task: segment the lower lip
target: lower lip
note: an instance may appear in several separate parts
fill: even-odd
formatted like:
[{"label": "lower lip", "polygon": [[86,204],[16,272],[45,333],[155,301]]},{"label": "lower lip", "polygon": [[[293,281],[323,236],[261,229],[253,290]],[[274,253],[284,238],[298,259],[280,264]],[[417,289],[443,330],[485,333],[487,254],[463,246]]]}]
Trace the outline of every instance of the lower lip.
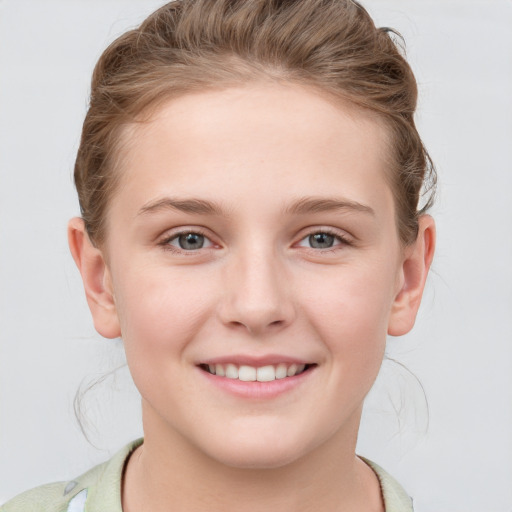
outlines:
[{"label": "lower lip", "polygon": [[226,392],[236,396],[248,399],[272,399],[289,392],[300,386],[310,377],[313,372],[315,367],[311,367],[300,374],[292,377],[288,377],[267,382],[251,381],[242,381],[238,379],[231,379],[224,377],[219,377],[199,368],[198,370],[208,381],[212,385]]}]

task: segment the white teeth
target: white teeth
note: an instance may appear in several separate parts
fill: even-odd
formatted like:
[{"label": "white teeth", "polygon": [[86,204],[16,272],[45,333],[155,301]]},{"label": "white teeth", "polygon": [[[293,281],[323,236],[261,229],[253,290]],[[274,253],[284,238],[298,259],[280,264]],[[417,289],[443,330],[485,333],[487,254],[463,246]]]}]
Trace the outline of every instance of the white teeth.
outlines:
[{"label": "white teeth", "polygon": [[297,365],[295,364],[293,364],[288,367],[287,374],[288,377],[291,377],[295,375],[297,371]]},{"label": "white teeth", "polygon": [[226,367],[225,377],[232,379],[238,379],[239,377],[239,371],[237,367],[233,364],[228,364]]},{"label": "white teeth", "polygon": [[216,364],[215,367],[215,371],[216,375],[221,376],[225,376],[225,374],[223,366],[220,364]]},{"label": "white teeth", "polygon": [[255,381],[257,372],[256,368],[248,366],[241,366],[239,369],[239,374],[238,376],[239,380],[248,382],[251,381]]},{"label": "white teeth", "polygon": [[275,380],[276,376],[276,374],[275,370],[273,366],[270,365],[268,366],[261,367],[257,369],[257,380],[261,382],[267,382]]},{"label": "white teeth", "polygon": [[276,379],[282,379],[286,377],[287,377],[287,365],[282,363],[278,365],[276,369]]},{"label": "white teeth", "polygon": [[208,364],[208,370],[211,374],[232,379],[236,379],[248,382],[256,381],[263,382],[270,382],[277,379],[282,379],[288,377],[292,377],[301,373],[305,370],[306,364],[289,364],[281,363],[276,366],[270,365],[257,368],[247,365],[243,365],[239,367],[234,364],[230,363],[225,365],[221,364]]}]

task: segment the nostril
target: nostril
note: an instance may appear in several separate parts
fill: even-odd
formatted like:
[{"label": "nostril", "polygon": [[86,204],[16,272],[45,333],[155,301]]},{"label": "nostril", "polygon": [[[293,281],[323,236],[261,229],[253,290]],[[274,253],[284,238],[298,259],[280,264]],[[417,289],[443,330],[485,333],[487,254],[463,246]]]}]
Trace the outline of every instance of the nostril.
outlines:
[{"label": "nostril", "polygon": [[237,329],[241,329],[246,330],[252,334],[259,334],[264,332],[268,330],[276,330],[281,328],[285,326],[286,322],[283,320],[277,320],[266,323],[263,321],[249,321],[245,322],[234,320],[228,323],[232,328]]}]

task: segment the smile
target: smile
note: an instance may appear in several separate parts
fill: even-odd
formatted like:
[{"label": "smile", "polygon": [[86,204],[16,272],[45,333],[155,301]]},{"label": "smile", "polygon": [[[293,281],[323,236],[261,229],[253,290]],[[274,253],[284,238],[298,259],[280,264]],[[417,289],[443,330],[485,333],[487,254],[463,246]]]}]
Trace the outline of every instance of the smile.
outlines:
[{"label": "smile", "polygon": [[290,363],[292,364],[281,363],[276,365],[268,365],[260,367],[255,367],[247,365],[238,365],[231,363],[226,364],[203,364],[199,367],[212,375],[228,379],[237,380],[245,382],[270,382],[275,380],[279,380],[300,375],[314,365]]}]

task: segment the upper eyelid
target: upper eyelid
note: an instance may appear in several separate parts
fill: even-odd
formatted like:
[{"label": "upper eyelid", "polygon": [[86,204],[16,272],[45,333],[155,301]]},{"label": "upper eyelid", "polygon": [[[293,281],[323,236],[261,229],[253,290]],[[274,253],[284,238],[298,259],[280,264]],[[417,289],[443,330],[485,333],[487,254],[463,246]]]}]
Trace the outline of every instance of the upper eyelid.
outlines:
[{"label": "upper eyelid", "polygon": [[[165,231],[159,238],[160,243],[166,243],[177,238],[178,237],[185,234],[195,233],[205,237],[212,243],[218,245],[223,245],[214,239],[218,238],[208,229],[201,226],[187,226],[185,227],[181,227],[171,228]],[[294,237],[296,241],[293,244],[300,242],[309,236],[319,233],[325,233],[331,235],[344,242],[351,242],[354,237],[348,232],[342,229],[329,226],[319,226],[311,226],[301,229],[298,235]]]},{"label": "upper eyelid", "polygon": [[333,233],[326,231],[317,231],[306,235],[302,237],[298,240],[298,243],[302,242],[312,236],[316,234],[325,234],[331,236],[336,240],[341,243],[347,243],[349,242],[348,237],[344,236],[340,234]]},{"label": "upper eyelid", "polygon": [[298,237],[299,240],[302,240],[307,237],[319,233],[323,233],[344,239],[351,239],[355,237],[348,232],[340,228],[336,228],[327,226],[310,226],[312,227],[305,228],[300,231]]},{"label": "upper eyelid", "polygon": [[205,228],[198,226],[194,226],[192,227],[183,227],[171,228],[164,231],[158,238],[161,238],[169,240],[185,234],[198,234],[203,236],[211,240],[212,238],[210,231]]},{"label": "upper eyelid", "polygon": [[199,249],[193,250],[187,250],[176,247],[176,250],[186,252],[197,252],[201,250],[206,250],[211,249],[214,245],[219,245],[211,235],[206,230],[199,227],[195,227],[193,228],[176,228],[176,230],[171,229],[164,232],[157,240],[157,244],[163,246],[171,246],[170,242],[175,240],[179,237],[183,235],[190,234],[196,234],[202,236],[209,241],[211,245],[208,247],[203,247]]}]

